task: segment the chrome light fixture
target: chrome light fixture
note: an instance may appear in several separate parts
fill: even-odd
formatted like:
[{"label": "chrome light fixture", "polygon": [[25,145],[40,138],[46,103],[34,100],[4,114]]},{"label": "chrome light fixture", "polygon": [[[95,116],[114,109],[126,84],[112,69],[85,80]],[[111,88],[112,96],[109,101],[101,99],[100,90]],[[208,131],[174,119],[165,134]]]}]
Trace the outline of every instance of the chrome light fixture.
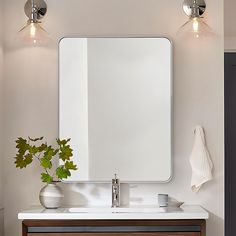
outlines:
[{"label": "chrome light fixture", "polygon": [[44,0],[28,0],[25,5],[24,10],[27,17],[29,18],[26,25],[19,31],[19,37],[23,40],[28,43],[35,44],[33,45],[45,43],[50,39],[48,34],[41,26],[41,21],[40,21],[45,15],[47,11],[47,5]]},{"label": "chrome light fixture", "polygon": [[204,0],[185,0],[183,4],[183,9],[185,13],[189,18],[189,20],[183,25],[181,27],[178,32],[178,34],[187,34],[194,37],[194,38],[198,38],[203,36],[207,36],[212,34],[212,31],[210,27],[205,23],[203,19],[203,15],[206,9],[206,4]]}]

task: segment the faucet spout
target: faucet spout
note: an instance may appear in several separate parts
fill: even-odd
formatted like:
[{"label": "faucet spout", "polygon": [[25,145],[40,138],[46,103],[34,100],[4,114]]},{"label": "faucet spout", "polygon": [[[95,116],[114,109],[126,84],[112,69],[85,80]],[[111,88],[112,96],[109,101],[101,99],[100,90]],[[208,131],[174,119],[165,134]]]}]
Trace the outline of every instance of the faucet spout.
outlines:
[{"label": "faucet spout", "polygon": [[112,180],[112,206],[113,208],[118,207],[120,207],[120,182],[118,178],[117,180],[117,174],[115,174],[115,178],[113,179]]}]

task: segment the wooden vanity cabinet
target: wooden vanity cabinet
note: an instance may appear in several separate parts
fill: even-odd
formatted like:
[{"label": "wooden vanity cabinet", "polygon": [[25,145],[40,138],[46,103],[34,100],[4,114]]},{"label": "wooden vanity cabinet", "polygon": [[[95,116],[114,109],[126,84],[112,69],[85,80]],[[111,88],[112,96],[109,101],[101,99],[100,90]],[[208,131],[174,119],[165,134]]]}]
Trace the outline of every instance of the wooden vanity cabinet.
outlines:
[{"label": "wooden vanity cabinet", "polygon": [[205,220],[24,220],[22,223],[22,236],[206,236],[206,231]]}]

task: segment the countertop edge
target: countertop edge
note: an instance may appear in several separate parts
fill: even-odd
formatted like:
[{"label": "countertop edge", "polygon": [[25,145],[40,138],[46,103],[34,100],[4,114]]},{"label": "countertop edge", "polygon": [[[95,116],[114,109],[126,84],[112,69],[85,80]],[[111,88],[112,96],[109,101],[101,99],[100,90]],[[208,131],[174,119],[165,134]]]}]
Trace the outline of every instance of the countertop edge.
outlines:
[{"label": "countertop edge", "polygon": [[18,214],[18,219],[21,220],[136,220],[140,219],[161,220],[170,220],[193,219],[205,219],[205,220],[209,219],[209,213],[205,210],[203,208],[201,212],[182,212],[154,213],[126,213],[128,214],[120,213],[68,213],[70,212],[62,213],[32,213],[22,212]]}]

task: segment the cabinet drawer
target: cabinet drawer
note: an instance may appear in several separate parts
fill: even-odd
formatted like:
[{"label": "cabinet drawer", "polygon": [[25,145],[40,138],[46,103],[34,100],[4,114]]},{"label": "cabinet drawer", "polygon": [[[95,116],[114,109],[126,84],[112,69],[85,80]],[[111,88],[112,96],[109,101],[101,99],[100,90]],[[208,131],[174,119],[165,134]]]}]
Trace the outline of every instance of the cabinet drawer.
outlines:
[{"label": "cabinet drawer", "polygon": [[146,232],[148,233],[28,233],[27,236],[200,236],[200,233],[198,232],[164,232],[150,233]]},{"label": "cabinet drawer", "polygon": [[22,236],[206,236],[205,231],[205,220],[27,220],[22,222]]}]

